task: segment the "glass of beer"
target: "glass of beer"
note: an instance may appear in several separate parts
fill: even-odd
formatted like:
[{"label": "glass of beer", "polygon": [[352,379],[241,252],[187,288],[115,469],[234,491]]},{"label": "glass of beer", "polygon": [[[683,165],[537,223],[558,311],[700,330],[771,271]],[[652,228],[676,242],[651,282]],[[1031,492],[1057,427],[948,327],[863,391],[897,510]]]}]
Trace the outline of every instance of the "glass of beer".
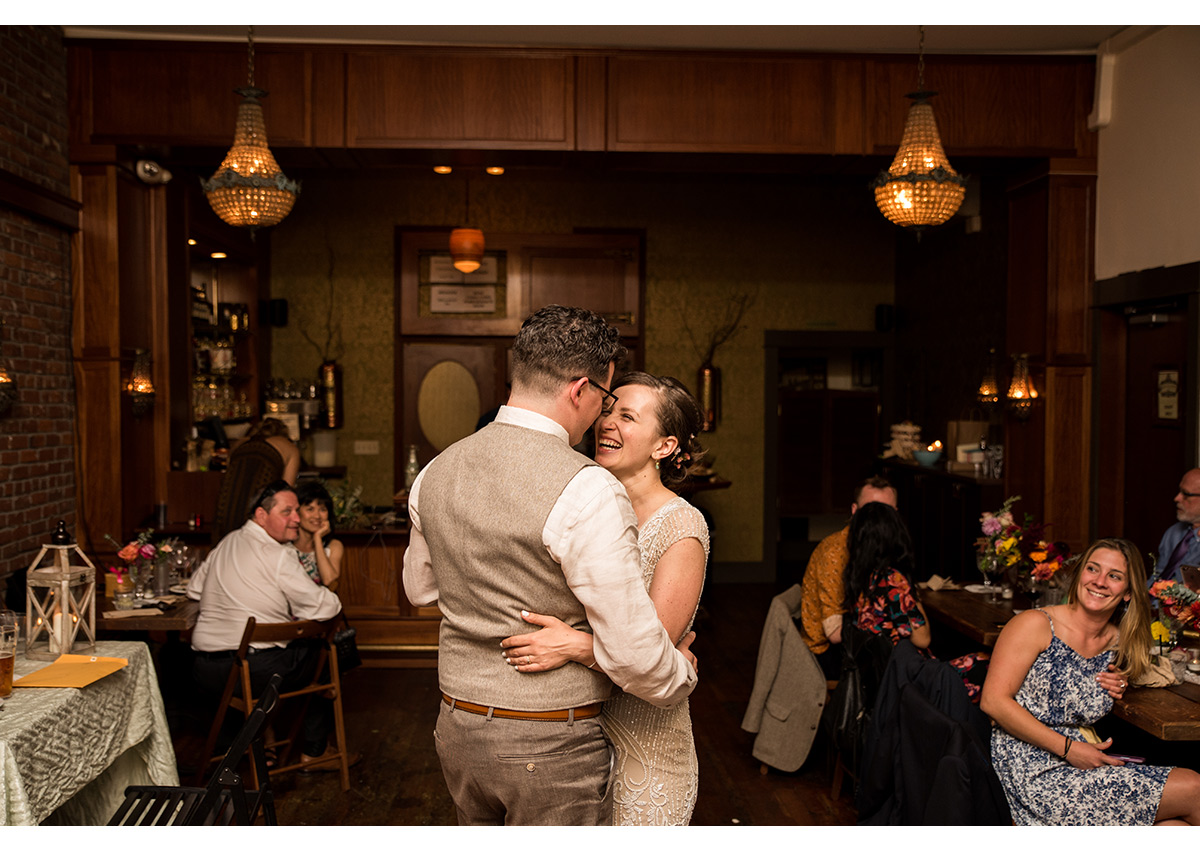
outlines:
[{"label": "glass of beer", "polygon": [[0,611],[0,700],[6,699],[12,695],[14,665],[18,638],[18,631],[19,621],[16,613],[8,610]]}]

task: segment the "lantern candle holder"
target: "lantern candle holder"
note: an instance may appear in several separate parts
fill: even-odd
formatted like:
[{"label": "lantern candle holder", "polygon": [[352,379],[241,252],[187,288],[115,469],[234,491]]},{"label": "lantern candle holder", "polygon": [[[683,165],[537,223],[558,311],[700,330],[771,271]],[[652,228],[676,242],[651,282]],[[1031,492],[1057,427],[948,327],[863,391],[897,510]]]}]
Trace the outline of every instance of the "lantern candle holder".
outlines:
[{"label": "lantern candle holder", "polygon": [[[66,532],[64,523],[60,520],[57,529],[28,570],[26,578],[26,633],[25,654],[29,659],[54,661],[66,653],[94,654],[96,648],[95,601],[96,570],[94,565]],[[71,563],[76,556],[83,564]]]}]

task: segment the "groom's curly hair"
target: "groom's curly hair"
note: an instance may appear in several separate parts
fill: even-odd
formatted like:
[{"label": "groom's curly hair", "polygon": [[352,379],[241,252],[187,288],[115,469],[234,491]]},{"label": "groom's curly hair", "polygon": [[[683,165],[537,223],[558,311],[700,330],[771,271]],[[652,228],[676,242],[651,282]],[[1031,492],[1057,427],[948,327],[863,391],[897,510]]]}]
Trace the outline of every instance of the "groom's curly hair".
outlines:
[{"label": "groom's curly hair", "polygon": [[561,382],[585,376],[598,383],[607,382],[609,364],[622,362],[627,352],[616,329],[608,325],[602,317],[592,311],[581,308],[547,305],[526,319],[514,341],[512,349],[513,383],[541,393],[552,393]]}]

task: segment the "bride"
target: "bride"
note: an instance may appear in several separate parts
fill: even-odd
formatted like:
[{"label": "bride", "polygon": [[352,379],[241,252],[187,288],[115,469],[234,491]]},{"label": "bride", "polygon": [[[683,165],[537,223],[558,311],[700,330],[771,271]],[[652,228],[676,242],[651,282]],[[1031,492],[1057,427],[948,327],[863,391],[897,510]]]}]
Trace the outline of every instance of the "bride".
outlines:
[{"label": "bride", "polygon": [[[688,633],[698,608],[708,554],[708,527],[699,511],[668,488],[685,480],[688,468],[702,451],[694,439],[702,417],[696,400],[677,379],[635,372],[624,375],[612,388],[618,399],[612,410],[604,414],[596,425],[596,460],[625,486],[636,514],[643,578],[663,624],[676,644]],[[664,710],[620,691],[604,703],[602,722],[615,747],[613,824],[621,825],[686,825],[690,821],[698,785],[698,769],[687,699]],[[525,674],[548,670],[573,662],[595,668],[591,635],[568,627],[555,617],[523,612],[524,620],[544,628],[538,632],[510,637],[502,642],[508,663]]]}]

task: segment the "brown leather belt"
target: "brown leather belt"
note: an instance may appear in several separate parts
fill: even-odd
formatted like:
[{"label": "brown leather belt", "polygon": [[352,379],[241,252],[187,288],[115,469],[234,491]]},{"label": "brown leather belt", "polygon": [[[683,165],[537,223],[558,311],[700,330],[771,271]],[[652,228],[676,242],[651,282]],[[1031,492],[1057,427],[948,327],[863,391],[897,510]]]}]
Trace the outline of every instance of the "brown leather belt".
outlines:
[{"label": "brown leather belt", "polygon": [[598,702],[570,709],[539,711],[524,711],[485,706],[455,699],[443,693],[442,700],[452,708],[479,715],[520,720],[545,721],[569,721],[591,718],[600,714],[603,704]]}]

